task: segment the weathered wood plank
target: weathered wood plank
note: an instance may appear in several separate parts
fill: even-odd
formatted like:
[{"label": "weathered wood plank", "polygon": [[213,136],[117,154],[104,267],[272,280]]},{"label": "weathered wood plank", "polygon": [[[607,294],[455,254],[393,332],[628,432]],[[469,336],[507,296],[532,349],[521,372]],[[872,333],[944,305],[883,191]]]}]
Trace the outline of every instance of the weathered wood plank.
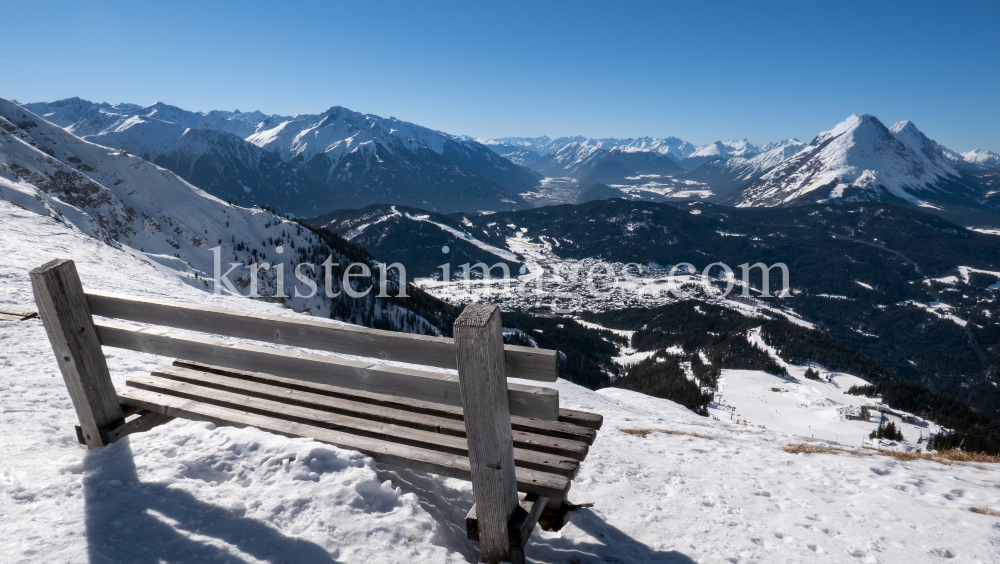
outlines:
[{"label": "weathered wood plank", "polygon": [[[141,410],[141,411],[127,415],[124,420],[118,422],[101,429],[100,434],[105,444],[110,444],[126,436],[134,433],[147,431],[155,427],[173,420],[175,418],[158,413]],[[86,445],[80,425],[76,425],[78,441]]]},{"label": "weathered wood plank", "polygon": [[[205,307],[152,299],[142,299],[91,290],[87,295],[92,312],[99,316],[317,350],[451,369],[456,368],[454,339],[425,336],[346,325],[340,325],[316,319],[293,319],[278,316]],[[557,380],[558,351],[517,346],[507,346],[505,352],[508,377],[550,382]]]},{"label": "weathered wood plank", "polygon": [[[281,386],[288,388],[314,392],[377,405],[458,420],[464,420],[462,408],[457,406],[399,398],[395,396],[288,378],[258,372],[221,367],[182,359],[173,361],[174,366],[185,367],[200,371],[232,376],[238,378]],[[596,437],[596,430],[564,422],[511,415],[512,430],[581,442],[591,446]]]},{"label": "weathered wood plank", "polygon": [[80,422],[82,436],[89,449],[105,445],[100,433],[101,429],[124,418],[96,332],[75,264],[71,260],[58,259],[29,271],[36,305]]},{"label": "weathered wood plank", "polygon": [[558,421],[596,430],[600,430],[603,424],[603,415],[595,413],[568,409],[560,408]]},{"label": "weathered wood plank", "polygon": [[[519,507],[515,511],[508,522],[508,529],[509,541],[512,548],[523,548],[529,539],[538,520],[547,503],[547,498],[528,493],[520,502]],[[467,539],[479,542],[479,532],[477,510],[474,504],[466,517]]]},{"label": "weathered wood plank", "polygon": [[[286,377],[374,392],[390,391],[394,395],[421,401],[461,406],[458,377],[450,374],[382,364],[367,361],[327,356],[291,350],[230,342],[206,336],[181,333],[155,327],[145,328],[113,321],[94,321],[101,344],[170,357],[183,358],[243,370],[255,370]],[[553,420],[558,417],[558,390],[512,383],[506,386],[510,409],[517,415]]]},{"label": "weathered wood plank", "polygon": [[[464,439],[467,435],[463,421],[425,413],[419,413],[385,405],[377,406],[357,400],[348,393],[352,390],[341,389],[348,394],[341,394],[337,397],[325,394],[321,390],[297,389],[282,385],[278,382],[250,380],[229,375],[191,369],[184,366],[162,366],[152,371],[153,376],[181,381],[210,388],[234,392],[334,413],[439,433]],[[579,461],[584,459],[588,451],[588,446],[582,442],[520,431],[513,432],[515,448],[525,449],[559,455]]]},{"label": "weathered wood plank", "polygon": [[38,316],[37,312],[12,308],[5,306],[0,309],[0,321],[15,321],[26,320]]},{"label": "weathered wood plank", "polygon": [[505,367],[501,318],[499,308],[494,305],[470,304],[456,320],[454,327],[457,360],[472,476],[473,491],[478,508],[481,560],[487,564],[496,564],[511,560],[512,552],[507,533],[507,523],[518,504],[515,467]]},{"label": "weathered wood plank", "polygon": [[[242,392],[234,392],[152,375],[131,377],[127,382],[127,386],[220,406],[243,410],[251,413],[328,428],[333,428],[349,433],[453,454],[468,455],[467,442],[462,438],[430,431],[401,426],[371,419],[349,416],[286,402],[284,397],[280,399],[255,397]],[[572,477],[578,468],[579,462],[562,456],[520,449],[515,449],[516,466]],[[311,394],[287,390],[284,396],[299,396],[308,401]]]},{"label": "weathered wood plank", "polygon": [[[210,422],[223,426],[252,427],[288,437],[304,437],[368,455],[379,462],[465,480],[471,480],[471,468],[467,457],[434,451],[351,434],[336,430],[261,415],[130,387],[118,388],[118,397],[123,404],[175,417]],[[515,472],[519,491],[557,499],[564,499],[568,493],[571,483],[569,478],[539,471],[518,468]]]}]

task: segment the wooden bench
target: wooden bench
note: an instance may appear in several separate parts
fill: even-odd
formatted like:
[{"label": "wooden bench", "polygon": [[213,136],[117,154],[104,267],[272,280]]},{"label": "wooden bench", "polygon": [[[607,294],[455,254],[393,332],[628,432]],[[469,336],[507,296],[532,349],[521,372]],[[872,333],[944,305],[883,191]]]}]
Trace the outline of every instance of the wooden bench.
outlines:
[{"label": "wooden bench", "polygon": [[[471,481],[476,502],[466,519],[469,538],[480,542],[484,562],[524,562],[523,548],[544,506],[562,502],[604,419],[600,415],[560,408],[557,389],[507,382],[510,377],[551,383],[557,379],[558,352],[503,344],[500,312],[496,306],[469,305],[455,322],[454,339],[413,335],[324,322],[234,311],[84,291],[73,261],[55,260],[30,271],[37,307],[79,418],[79,441],[92,449],[180,417],[226,426],[251,427],[291,437],[305,437],[368,455],[379,462]],[[116,388],[111,380],[101,345],[144,352],[179,359]],[[247,344],[187,331],[251,340],[272,345]],[[412,365],[458,370],[458,375],[419,368]],[[357,358],[334,357],[323,352],[348,354]],[[372,360],[408,363],[402,366]]]}]

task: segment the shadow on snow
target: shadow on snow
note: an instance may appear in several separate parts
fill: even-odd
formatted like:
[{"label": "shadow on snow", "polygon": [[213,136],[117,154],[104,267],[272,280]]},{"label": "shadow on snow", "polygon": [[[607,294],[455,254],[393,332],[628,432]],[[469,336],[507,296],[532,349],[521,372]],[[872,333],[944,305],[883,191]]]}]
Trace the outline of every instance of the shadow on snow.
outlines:
[{"label": "shadow on snow", "polygon": [[[248,558],[276,563],[337,563],[325,549],[311,542],[285,536],[275,529],[236,512],[200,501],[190,494],[162,483],[144,483],[139,480],[131,449],[126,438],[112,448],[103,448],[87,452],[84,459],[85,476],[83,480],[89,561],[93,564],[126,562],[158,564],[163,563],[215,562],[233,564],[249,563]],[[212,538],[228,546],[212,546]]]}]

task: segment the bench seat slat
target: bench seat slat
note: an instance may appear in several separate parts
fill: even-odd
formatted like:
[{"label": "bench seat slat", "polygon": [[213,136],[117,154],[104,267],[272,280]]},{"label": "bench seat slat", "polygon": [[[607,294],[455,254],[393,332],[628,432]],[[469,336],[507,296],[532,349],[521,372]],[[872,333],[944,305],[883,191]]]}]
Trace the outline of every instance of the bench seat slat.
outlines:
[{"label": "bench seat slat", "polygon": [[[462,407],[437,403],[401,398],[391,395],[346,388],[332,385],[305,381],[257,372],[227,368],[181,359],[173,361],[173,366],[184,367],[199,371],[229,376],[246,380],[280,386],[285,388],[318,393],[331,397],[347,399],[364,403],[461,421],[464,417]],[[591,446],[596,438],[596,430],[567,421],[548,420],[511,415],[512,430],[581,442]]]},{"label": "bench seat slat", "polygon": [[558,421],[568,423],[595,430],[600,430],[603,424],[603,415],[596,413],[560,408],[559,412]]},{"label": "bench seat slat", "polygon": [[[454,340],[450,338],[426,336],[331,323],[305,317],[297,319],[265,314],[244,312],[151,299],[140,299],[97,291],[87,291],[86,296],[92,313],[99,316],[310,349],[451,369],[457,368]],[[557,380],[558,351],[511,345],[505,347],[506,377],[552,382]]]},{"label": "bench seat slat", "polygon": [[[152,375],[131,377],[126,386],[226,407],[237,408],[253,413],[325,428],[334,428],[352,434],[444,452],[468,456],[468,445],[463,438],[366,419],[333,413],[274,400],[250,396],[244,393],[231,392]],[[515,459],[517,466],[572,477],[580,465],[578,461],[562,456],[515,448]]]},{"label": "bench seat slat", "polygon": [[[465,480],[471,480],[471,469],[468,457],[356,435],[339,430],[320,427],[286,420],[131,387],[122,387],[117,390],[120,401],[124,404],[174,417],[211,422],[222,426],[253,427],[285,436],[310,438],[320,442],[366,454],[379,462]],[[523,468],[516,468],[516,477],[519,491],[535,494],[553,499],[565,499],[571,484],[569,477]]]},{"label": "bench seat slat", "polygon": [[[176,380],[210,388],[229,391],[344,415],[428,431],[461,438],[467,437],[463,421],[383,406],[378,406],[342,397],[333,397],[312,391],[297,390],[275,383],[259,382],[222,374],[200,371],[181,366],[162,366],[152,371],[153,376]],[[553,454],[580,461],[584,459],[589,449],[587,444],[576,440],[555,438],[521,431],[513,431],[514,447]]]},{"label": "bench seat slat", "polygon": [[[111,321],[95,320],[94,325],[99,339],[102,345],[178,358],[184,358],[239,369],[254,369],[273,374],[304,380],[337,385],[367,391],[392,390],[393,395],[423,401],[461,406],[458,378],[456,375],[381,364],[372,362],[327,356],[298,351],[239,343],[198,335],[181,333],[157,328],[147,328]],[[511,414],[554,420],[558,417],[558,391],[554,389],[510,383],[508,387]]]}]

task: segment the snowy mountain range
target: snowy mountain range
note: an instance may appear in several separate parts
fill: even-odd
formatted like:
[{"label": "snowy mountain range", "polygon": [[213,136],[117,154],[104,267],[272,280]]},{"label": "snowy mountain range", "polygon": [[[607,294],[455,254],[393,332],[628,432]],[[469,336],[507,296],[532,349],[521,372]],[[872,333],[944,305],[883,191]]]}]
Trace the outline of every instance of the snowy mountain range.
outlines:
[{"label": "snowy mountain range", "polygon": [[872,115],[854,114],[829,131],[819,134],[808,146],[772,168],[734,198],[736,207],[769,207],[833,201],[874,201],[918,206],[945,211],[956,208],[985,209],[980,202],[982,195],[977,185],[963,174],[945,154],[940,146],[922,133],[912,122],[902,121],[888,128]]},{"label": "snowy mountain range", "polygon": [[[1000,168],[1000,154],[984,149],[979,149],[960,154],[961,161],[993,168]],[[947,152],[945,156],[950,156]]]},{"label": "snowy mountain range", "polygon": [[[576,197],[565,202],[588,201],[593,194],[658,201],[698,199],[747,207],[791,205],[821,201],[876,201],[931,208],[952,221],[995,226],[1000,168],[1000,155],[984,149],[960,154],[934,142],[908,120],[887,128],[872,115],[857,114],[818,136],[809,145],[793,138],[757,146],[744,139],[716,142],[696,147],[675,138],[657,139],[520,138],[480,139],[482,143],[550,177],[571,179],[577,183]],[[547,202],[571,195],[562,183],[547,181],[532,199]],[[678,166],[647,166],[656,155],[675,161]],[[618,151],[629,151],[629,162],[610,157]],[[547,186],[556,186],[552,194],[544,193]]]},{"label": "snowy mountain range", "polygon": [[[519,164],[530,167],[545,156],[563,151],[563,155],[557,161],[561,163],[583,160],[595,149],[611,150],[615,148],[652,151],[669,157],[680,164],[685,170],[693,170],[706,163],[720,160],[724,161],[736,158],[746,160],[780,147],[786,147],[799,141],[792,139],[755,145],[746,139],[734,140],[722,140],[704,145],[697,146],[675,137],[657,138],[646,137],[638,138],[589,138],[584,136],[562,137],[554,139],[543,136],[534,138],[526,137],[510,137],[498,138],[480,137],[475,140]],[[958,163],[996,167],[1000,166],[1000,155],[984,148],[960,154],[939,145],[947,158]],[[792,155],[786,152],[784,159]],[[575,158],[567,158],[570,153]]]},{"label": "snowy mountain range", "polygon": [[697,146],[675,137],[608,138],[546,137],[472,138],[447,134],[400,120],[359,113],[337,106],[321,114],[285,116],[239,111],[192,112],[162,103],[148,105],[95,103],[75,98],[49,103],[22,104],[24,108],[86,140],[132,154],[171,171],[209,194],[233,203],[267,205],[285,213],[313,216],[335,209],[357,209],[373,203],[390,203],[445,213],[511,210],[546,204],[579,202],[579,195],[595,183],[611,187],[606,193],[657,201],[700,199],[743,206],[795,205],[814,201],[865,200],[929,207],[960,223],[994,224],[995,209],[1000,208],[1000,155],[984,149],[959,154],[932,141],[908,121],[888,128],[872,116],[856,114],[807,144],[791,139],[757,146],[744,139]]},{"label": "snowy mountain range", "polygon": [[663,174],[680,173],[684,170],[672,159],[657,151],[625,145],[610,146],[602,141],[589,140],[569,143],[555,152],[546,154],[533,164],[532,168],[547,176],[558,177],[574,177],[584,183],[607,182],[638,174]]},{"label": "snowy mountain range", "polygon": [[488,138],[484,137],[475,139],[480,143],[524,166],[530,166],[543,157],[561,150],[572,144],[581,145],[584,152],[588,146],[611,150],[615,148],[652,151],[669,157],[676,161],[680,161],[696,151],[696,147],[689,143],[676,137],[656,138],[647,137],[635,138],[605,138],[593,139],[582,136],[563,137],[552,139],[547,136],[533,138],[525,137]]},{"label": "snowy mountain range", "polygon": [[[9,101],[0,99],[0,199],[90,236],[188,284],[211,292],[216,289],[209,284],[214,275],[216,255],[233,286],[220,289],[223,293],[245,295],[251,294],[251,264],[269,262],[275,267],[259,270],[256,290],[261,298],[280,302],[297,311],[428,334],[437,334],[440,323],[434,314],[421,317],[419,307],[395,302],[377,303],[372,294],[360,300],[330,299],[322,291],[306,298],[293,293],[293,270],[301,262],[321,263],[331,253],[341,263],[331,287],[339,290],[343,285],[340,273],[349,263],[369,260],[334,239],[328,239],[267,209],[242,207],[227,203],[190,184],[175,173],[126,152],[88,142]],[[323,268],[302,271],[322,288],[324,284]],[[278,293],[277,270],[284,269],[285,298]],[[368,261],[372,273],[376,264]]]},{"label": "snowy mountain range", "polygon": [[25,108],[91,142],[129,152],[170,170],[213,195],[228,201],[268,205],[283,212],[307,215],[342,207],[360,207],[372,203],[390,201],[445,211],[462,211],[513,209],[526,205],[518,193],[537,184],[538,175],[501,157],[478,143],[399,120],[357,113],[337,106],[319,115],[267,116],[259,112],[192,112],[160,103],[145,107],[129,104],[97,104],[74,98],[52,103],[23,104]]},{"label": "snowy mountain range", "polygon": [[690,172],[684,177],[704,183],[712,187],[716,200],[724,200],[747,186],[773,167],[804,149],[807,145],[795,139],[789,139],[782,141],[768,144],[759,148],[759,152],[752,157],[734,156],[727,158],[718,158],[705,163]]}]

